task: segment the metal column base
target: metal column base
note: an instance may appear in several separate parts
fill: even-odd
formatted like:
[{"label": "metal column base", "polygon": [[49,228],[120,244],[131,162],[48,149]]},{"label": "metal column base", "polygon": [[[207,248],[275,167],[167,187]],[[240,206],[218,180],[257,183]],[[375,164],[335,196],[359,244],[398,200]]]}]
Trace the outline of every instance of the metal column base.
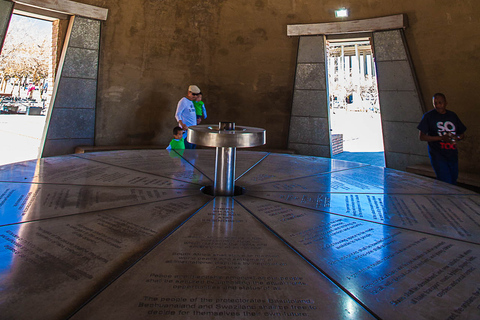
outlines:
[{"label": "metal column base", "polygon": [[237,194],[235,187],[235,170],[236,148],[241,147],[245,148],[263,145],[266,143],[266,132],[264,129],[247,127],[235,127],[235,123],[231,122],[220,122],[218,127],[207,125],[193,126],[188,129],[187,141],[191,143],[203,146],[216,147],[215,178],[214,185],[214,189],[211,194],[207,188],[207,193],[217,196],[232,196]]},{"label": "metal column base", "polygon": [[214,188],[214,196],[233,196],[235,188],[235,171],[236,149],[235,147],[217,147],[216,150],[215,175]]}]

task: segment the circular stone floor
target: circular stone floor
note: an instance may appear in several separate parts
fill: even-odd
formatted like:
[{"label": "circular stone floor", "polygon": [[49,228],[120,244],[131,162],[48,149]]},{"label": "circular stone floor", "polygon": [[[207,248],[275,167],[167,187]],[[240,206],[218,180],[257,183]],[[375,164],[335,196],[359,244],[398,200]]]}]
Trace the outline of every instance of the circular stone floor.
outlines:
[{"label": "circular stone floor", "polygon": [[244,188],[244,194],[233,197],[213,197],[201,192],[201,187],[213,185],[215,149],[185,150],[182,155],[164,150],[142,150],[92,153],[50,158],[0,166],[0,319],[354,319],[480,319],[480,195],[467,190],[403,172],[356,163],[320,158],[237,150],[236,185]]}]

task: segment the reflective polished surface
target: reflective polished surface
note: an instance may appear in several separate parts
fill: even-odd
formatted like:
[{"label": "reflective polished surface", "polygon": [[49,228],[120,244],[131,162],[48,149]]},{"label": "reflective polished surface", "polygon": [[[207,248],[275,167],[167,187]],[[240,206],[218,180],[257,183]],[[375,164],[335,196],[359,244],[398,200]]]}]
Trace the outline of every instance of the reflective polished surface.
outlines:
[{"label": "reflective polished surface", "polygon": [[199,149],[179,153],[162,150],[119,151],[65,156],[0,166],[0,319],[347,319],[480,319],[480,195],[471,191],[407,173],[356,163],[321,158],[248,151],[237,151],[236,185],[245,188],[244,194],[233,197],[215,197],[202,193],[201,187],[213,185],[215,150]]},{"label": "reflective polished surface", "polygon": [[246,148],[264,145],[266,142],[266,130],[261,128],[237,126],[233,123],[223,123],[226,124],[231,124],[233,129],[224,129],[221,127],[222,121],[218,126],[206,125],[200,125],[189,127],[187,134],[187,141],[194,144],[211,147],[225,147]]}]

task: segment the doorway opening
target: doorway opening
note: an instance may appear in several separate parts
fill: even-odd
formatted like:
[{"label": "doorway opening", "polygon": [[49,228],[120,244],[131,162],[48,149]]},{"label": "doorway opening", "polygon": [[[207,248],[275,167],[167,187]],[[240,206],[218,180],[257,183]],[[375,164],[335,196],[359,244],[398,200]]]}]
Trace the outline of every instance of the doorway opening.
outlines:
[{"label": "doorway opening", "polygon": [[45,20],[14,14],[11,18],[0,58],[0,147],[2,151],[0,157],[0,165],[38,158],[45,125],[46,117],[52,94],[54,69],[52,46],[52,21]]},{"label": "doorway opening", "polygon": [[329,116],[332,158],[337,159],[365,163],[385,167],[385,159],[381,118],[375,64],[370,37],[362,37],[360,38],[336,39],[327,39],[326,44],[327,66],[328,74]]}]

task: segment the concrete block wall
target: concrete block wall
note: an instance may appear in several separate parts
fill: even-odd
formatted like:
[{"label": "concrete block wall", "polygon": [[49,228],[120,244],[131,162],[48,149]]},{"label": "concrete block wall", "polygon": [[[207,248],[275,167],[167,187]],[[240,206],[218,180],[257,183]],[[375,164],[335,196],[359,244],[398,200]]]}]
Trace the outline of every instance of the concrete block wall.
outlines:
[{"label": "concrete block wall", "polygon": [[288,140],[288,149],[294,150],[299,154],[326,157],[330,157],[331,153],[328,114],[328,99],[326,87],[325,46],[324,36],[301,36],[299,41],[292,108]]},{"label": "concrete block wall", "polygon": [[424,109],[413,69],[409,57],[409,53],[402,35],[402,30],[389,30],[391,31],[374,32],[373,37],[380,105],[381,109],[386,163],[386,167],[405,171],[407,166],[420,163],[429,163],[426,143],[419,141],[417,126],[424,112]]},{"label": "concrete block wall", "polygon": [[[0,0],[0,48],[4,47],[3,46],[3,42],[4,42],[10,19],[13,8],[13,2],[4,0]],[[1,49],[0,52],[1,54]]]},{"label": "concrete block wall", "polygon": [[72,17],[69,36],[66,42],[67,47],[60,62],[57,86],[55,87],[47,121],[47,130],[42,157],[74,153],[75,147],[81,145],[94,145],[98,63],[99,55],[100,21],[78,17]]}]

